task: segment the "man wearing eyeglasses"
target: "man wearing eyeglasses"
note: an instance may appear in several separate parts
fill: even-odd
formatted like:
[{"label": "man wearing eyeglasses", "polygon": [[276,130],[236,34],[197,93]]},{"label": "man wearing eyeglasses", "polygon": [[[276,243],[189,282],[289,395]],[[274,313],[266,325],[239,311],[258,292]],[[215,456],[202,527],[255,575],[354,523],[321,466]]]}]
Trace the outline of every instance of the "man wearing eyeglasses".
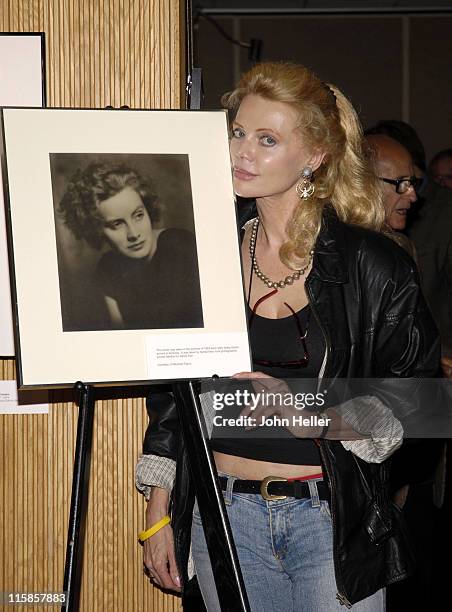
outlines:
[{"label": "man wearing eyeglasses", "polygon": [[[438,303],[445,304],[450,312],[450,287],[446,286],[452,279],[448,272],[451,268],[452,241],[450,221],[452,214],[431,216],[432,205],[435,211],[435,201],[425,202],[437,190],[447,191],[425,178],[417,178],[425,169],[425,160],[416,156],[401,143],[379,129],[389,129],[400,135],[396,128],[400,126],[400,122],[386,122],[386,126],[381,124],[367,131],[366,138],[375,156],[375,171],[382,183],[386,220],[389,226],[398,232],[405,230],[409,209],[417,199],[416,189],[420,196],[422,216],[416,210],[414,227],[418,233],[412,231],[409,235],[416,247],[417,259],[424,285],[424,291],[438,313]],[[405,440],[401,449],[393,457],[391,482],[395,492],[394,501],[404,507],[404,515],[416,537],[416,547],[418,565],[415,576],[404,584],[390,587],[387,594],[387,608],[389,612],[416,606],[418,602],[427,598],[438,586],[433,574],[435,550],[432,543],[435,524],[439,515],[433,501],[433,492],[442,488],[441,483],[438,489],[439,480],[434,480],[434,472],[444,475],[444,464],[439,460],[444,452],[444,443],[439,440]],[[443,320],[437,315],[437,324]],[[402,135],[407,135],[406,130],[401,130]],[[412,243],[402,235],[408,244]],[[434,499],[437,505],[439,496]]]},{"label": "man wearing eyeglasses", "polygon": [[414,167],[410,153],[399,143],[393,139],[383,134],[367,135],[367,140],[375,155],[375,168],[378,178],[382,181],[383,195],[383,201],[386,213],[386,222],[393,230],[400,231],[404,230],[406,226],[408,211],[417,198],[416,189],[420,186],[421,180],[414,175]]},{"label": "man wearing eyeglasses", "polygon": [[446,376],[451,377],[452,349],[452,191],[431,179],[431,167],[426,175],[426,159],[424,147],[416,131],[411,125],[399,120],[384,120],[367,129],[365,133],[368,139],[383,135],[401,144],[412,155],[416,176],[422,177],[422,183],[417,193],[418,200],[408,216],[406,234],[415,246],[424,292],[436,323],[440,331],[443,355],[443,369]]}]

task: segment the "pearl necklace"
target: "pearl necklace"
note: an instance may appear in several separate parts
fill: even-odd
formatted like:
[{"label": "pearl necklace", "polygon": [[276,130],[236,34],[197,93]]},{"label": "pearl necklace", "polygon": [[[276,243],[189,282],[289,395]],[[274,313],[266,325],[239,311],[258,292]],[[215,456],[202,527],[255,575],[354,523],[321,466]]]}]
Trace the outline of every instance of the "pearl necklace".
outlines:
[{"label": "pearl necklace", "polygon": [[269,288],[282,289],[300,279],[305,273],[312,261],[313,257],[313,251],[310,252],[308,263],[303,268],[296,270],[293,274],[288,276],[283,280],[277,281],[273,281],[260,270],[255,254],[256,242],[259,223],[259,218],[257,217],[252,224],[249,248],[252,266],[256,276],[264,282]]}]

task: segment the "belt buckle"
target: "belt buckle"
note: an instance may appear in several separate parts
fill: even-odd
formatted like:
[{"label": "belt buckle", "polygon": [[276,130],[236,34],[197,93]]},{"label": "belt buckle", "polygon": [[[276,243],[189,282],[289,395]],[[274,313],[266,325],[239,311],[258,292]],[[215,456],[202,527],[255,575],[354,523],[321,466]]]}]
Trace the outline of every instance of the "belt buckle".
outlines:
[{"label": "belt buckle", "polygon": [[269,501],[274,500],[283,500],[288,497],[284,495],[273,495],[268,492],[268,486],[271,482],[282,481],[287,482],[286,478],[275,476],[267,476],[261,481],[260,490],[261,495],[264,499]]}]

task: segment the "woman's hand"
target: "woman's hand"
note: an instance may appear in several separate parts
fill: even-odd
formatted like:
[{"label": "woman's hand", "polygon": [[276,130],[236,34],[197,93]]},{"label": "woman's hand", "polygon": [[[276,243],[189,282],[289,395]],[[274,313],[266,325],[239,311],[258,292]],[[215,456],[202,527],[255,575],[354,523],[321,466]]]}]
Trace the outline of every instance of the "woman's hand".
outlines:
[{"label": "woman's hand", "polygon": [[[275,378],[261,372],[241,372],[231,377],[235,379],[250,380],[257,395],[262,394],[266,401],[262,403],[251,402],[241,411],[240,416],[249,417],[253,420],[254,425],[249,425],[245,429],[252,429],[259,426],[266,426],[262,419],[274,415],[287,420],[281,424],[297,438],[309,438],[313,439],[321,437],[337,440],[358,440],[367,438],[369,434],[362,434],[354,430],[341,416],[338,410],[330,407],[322,411],[323,403],[315,405],[318,400],[317,394],[308,393],[311,402],[306,403],[307,410],[301,402],[300,393],[294,393],[288,385],[285,380]],[[270,421],[270,425],[274,424]]]},{"label": "woman's hand", "polygon": [[[181,584],[178,569],[176,565],[173,532],[169,523],[144,542],[143,547],[143,561],[146,573],[154,583],[162,588],[180,592],[181,588]],[[148,528],[156,523],[164,517],[168,512],[169,494],[165,489],[153,486],[146,511],[146,528]]]},{"label": "woman's hand", "polygon": [[[257,395],[263,393],[268,399],[268,394],[279,394],[283,395],[293,393],[284,380],[278,379],[261,372],[241,372],[232,376],[233,379],[250,380]],[[251,416],[260,422],[262,416],[268,416],[275,415],[282,416],[282,410],[286,407],[279,403],[275,402],[268,407],[267,402],[264,404],[260,404],[255,407],[253,403],[245,407],[239,415],[247,417]]]},{"label": "woman's hand", "polygon": [[[321,435],[324,429],[323,425],[315,426],[302,424],[301,419],[315,414],[296,406],[294,393],[285,381],[268,375],[261,372],[241,372],[231,377],[235,379],[250,380],[257,394],[262,394],[266,401],[257,405],[253,402],[241,411],[240,416],[252,418],[255,424],[254,427],[263,426],[261,420],[275,415],[288,421],[284,425],[293,435],[299,438],[315,438]],[[253,429],[251,425],[246,429]],[[283,401],[279,401],[281,397]]]}]

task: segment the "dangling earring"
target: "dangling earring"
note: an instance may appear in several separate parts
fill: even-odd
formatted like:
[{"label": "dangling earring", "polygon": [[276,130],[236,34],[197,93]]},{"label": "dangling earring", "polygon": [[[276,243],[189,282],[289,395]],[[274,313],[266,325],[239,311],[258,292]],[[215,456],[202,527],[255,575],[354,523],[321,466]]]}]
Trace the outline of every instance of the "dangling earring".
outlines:
[{"label": "dangling earring", "polygon": [[301,173],[301,177],[296,186],[296,191],[300,199],[306,199],[313,195],[315,187],[312,181],[313,172],[311,167],[307,166],[303,168]]}]

